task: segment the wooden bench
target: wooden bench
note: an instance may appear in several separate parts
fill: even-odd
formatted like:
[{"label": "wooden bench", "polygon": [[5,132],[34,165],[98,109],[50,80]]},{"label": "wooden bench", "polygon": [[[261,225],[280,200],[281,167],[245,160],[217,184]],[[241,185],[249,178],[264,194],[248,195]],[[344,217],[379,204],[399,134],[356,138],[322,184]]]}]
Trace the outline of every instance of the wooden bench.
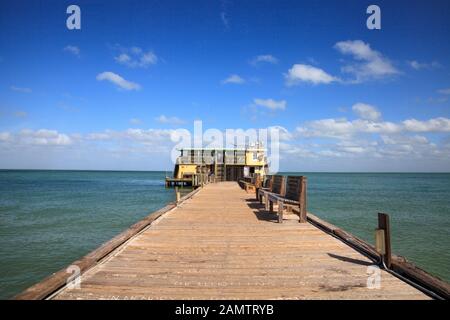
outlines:
[{"label": "wooden bench", "polygon": [[269,211],[273,211],[273,202],[269,201],[269,200],[271,196],[275,196],[277,195],[283,197],[285,193],[285,176],[277,175],[276,175],[272,177],[272,179],[271,184],[269,189],[262,189],[258,190],[259,200],[262,204],[262,200],[264,197],[265,205],[265,209]]},{"label": "wooden bench", "polygon": [[291,212],[297,211],[299,216],[299,222],[303,223],[307,221],[306,200],[307,182],[307,178],[303,176],[288,176],[286,186],[286,190],[285,195],[281,195],[271,194],[268,195],[268,200],[270,203],[270,207],[273,211],[273,205],[275,202],[278,206],[278,219],[279,223],[282,223],[284,210]]},{"label": "wooden bench", "polygon": [[246,178],[239,180],[239,183],[242,188],[248,193],[251,192],[253,192],[257,193],[258,188],[260,188],[261,182],[261,178],[259,174],[258,174],[251,178]]},{"label": "wooden bench", "polygon": [[261,204],[262,202],[263,190],[266,191],[270,191],[273,181],[273,176],[271,175],[265,175],[259,186],[257,187],[256,192],[256,200],[258,200]]}]

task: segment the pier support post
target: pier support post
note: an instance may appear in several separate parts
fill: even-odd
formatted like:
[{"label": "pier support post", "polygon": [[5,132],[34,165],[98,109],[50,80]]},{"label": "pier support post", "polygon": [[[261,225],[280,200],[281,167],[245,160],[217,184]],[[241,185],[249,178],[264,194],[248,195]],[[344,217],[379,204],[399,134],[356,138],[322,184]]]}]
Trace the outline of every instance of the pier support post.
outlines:
[{"label": "pier support post", "polygon": [[391,268],[392,256],[391,246],[390,235],[390,226],[389,215],[385,213],[378,213],[378,229],[384,231],[384,246],[385,252],[382,256],[384,260],[386,267]]},{"label": "pier support post", "polygon": [[307,221],[307,177],[303,176],[302,178],[301,176],[300,187],[300,196],[299,201],[300,205],[299,220],[300,223],[306,223]]},{"label": "pier support post", "polygon": [[181,199],[180,194],[180,193],[177,186],[176,188],[175,186],[176,200],[176,202],[177,206],[180,201],[180,197]]}]

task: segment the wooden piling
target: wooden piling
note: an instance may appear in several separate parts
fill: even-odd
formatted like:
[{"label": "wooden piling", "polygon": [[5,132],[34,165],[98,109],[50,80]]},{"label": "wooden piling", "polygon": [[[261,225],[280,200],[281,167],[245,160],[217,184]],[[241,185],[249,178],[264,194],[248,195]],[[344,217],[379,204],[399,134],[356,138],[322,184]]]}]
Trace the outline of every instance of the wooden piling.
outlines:
[{"label": "wooden piling", "polygon": [[382,230],[384,230],[384,241],[385,253],[383,256],[384,262],[387,268],[391,268],[392,256],[391,244],[390,237],[390,228],[389,215],[385,213],[378,213],[378,228]]}]

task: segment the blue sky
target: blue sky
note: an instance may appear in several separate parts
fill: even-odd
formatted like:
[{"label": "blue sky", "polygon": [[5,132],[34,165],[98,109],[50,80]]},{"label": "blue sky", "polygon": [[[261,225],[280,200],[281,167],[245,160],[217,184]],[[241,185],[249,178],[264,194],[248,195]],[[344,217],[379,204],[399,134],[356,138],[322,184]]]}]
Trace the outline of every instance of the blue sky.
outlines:
[{"label": "blue sky", "polygon": [[[450,171],[450,3],[446,1],[356,1],[78,1],[1,1],[0,9],[0,168],[17,168],[171,170],[170,151],[173,146],[169,134],[178,127],[192,130],[193,120],[202,120],[204,129],[251,128],[280,127],[283,133],[281,144],[281,170],[318,171]],[[81,30],[67,30],[66,25],[66,7],[76,3],[81,9]],[[368,30],[366,9],[371,3],[381,7],[382,30]]]}]

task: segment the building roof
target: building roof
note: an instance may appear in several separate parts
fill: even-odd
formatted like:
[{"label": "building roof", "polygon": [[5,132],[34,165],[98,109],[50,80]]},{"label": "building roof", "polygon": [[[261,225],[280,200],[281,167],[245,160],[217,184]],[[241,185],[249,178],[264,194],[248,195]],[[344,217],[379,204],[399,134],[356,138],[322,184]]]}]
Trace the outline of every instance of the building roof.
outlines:
[{"label": "building roof", "polygon": [[203,150],[212,151],[264,151],[265,153],[266,149],[265,148],[249,147],[247,148],[178,148],[176,149],[180,151],[185,150],[194,150],[199,151]]}]

